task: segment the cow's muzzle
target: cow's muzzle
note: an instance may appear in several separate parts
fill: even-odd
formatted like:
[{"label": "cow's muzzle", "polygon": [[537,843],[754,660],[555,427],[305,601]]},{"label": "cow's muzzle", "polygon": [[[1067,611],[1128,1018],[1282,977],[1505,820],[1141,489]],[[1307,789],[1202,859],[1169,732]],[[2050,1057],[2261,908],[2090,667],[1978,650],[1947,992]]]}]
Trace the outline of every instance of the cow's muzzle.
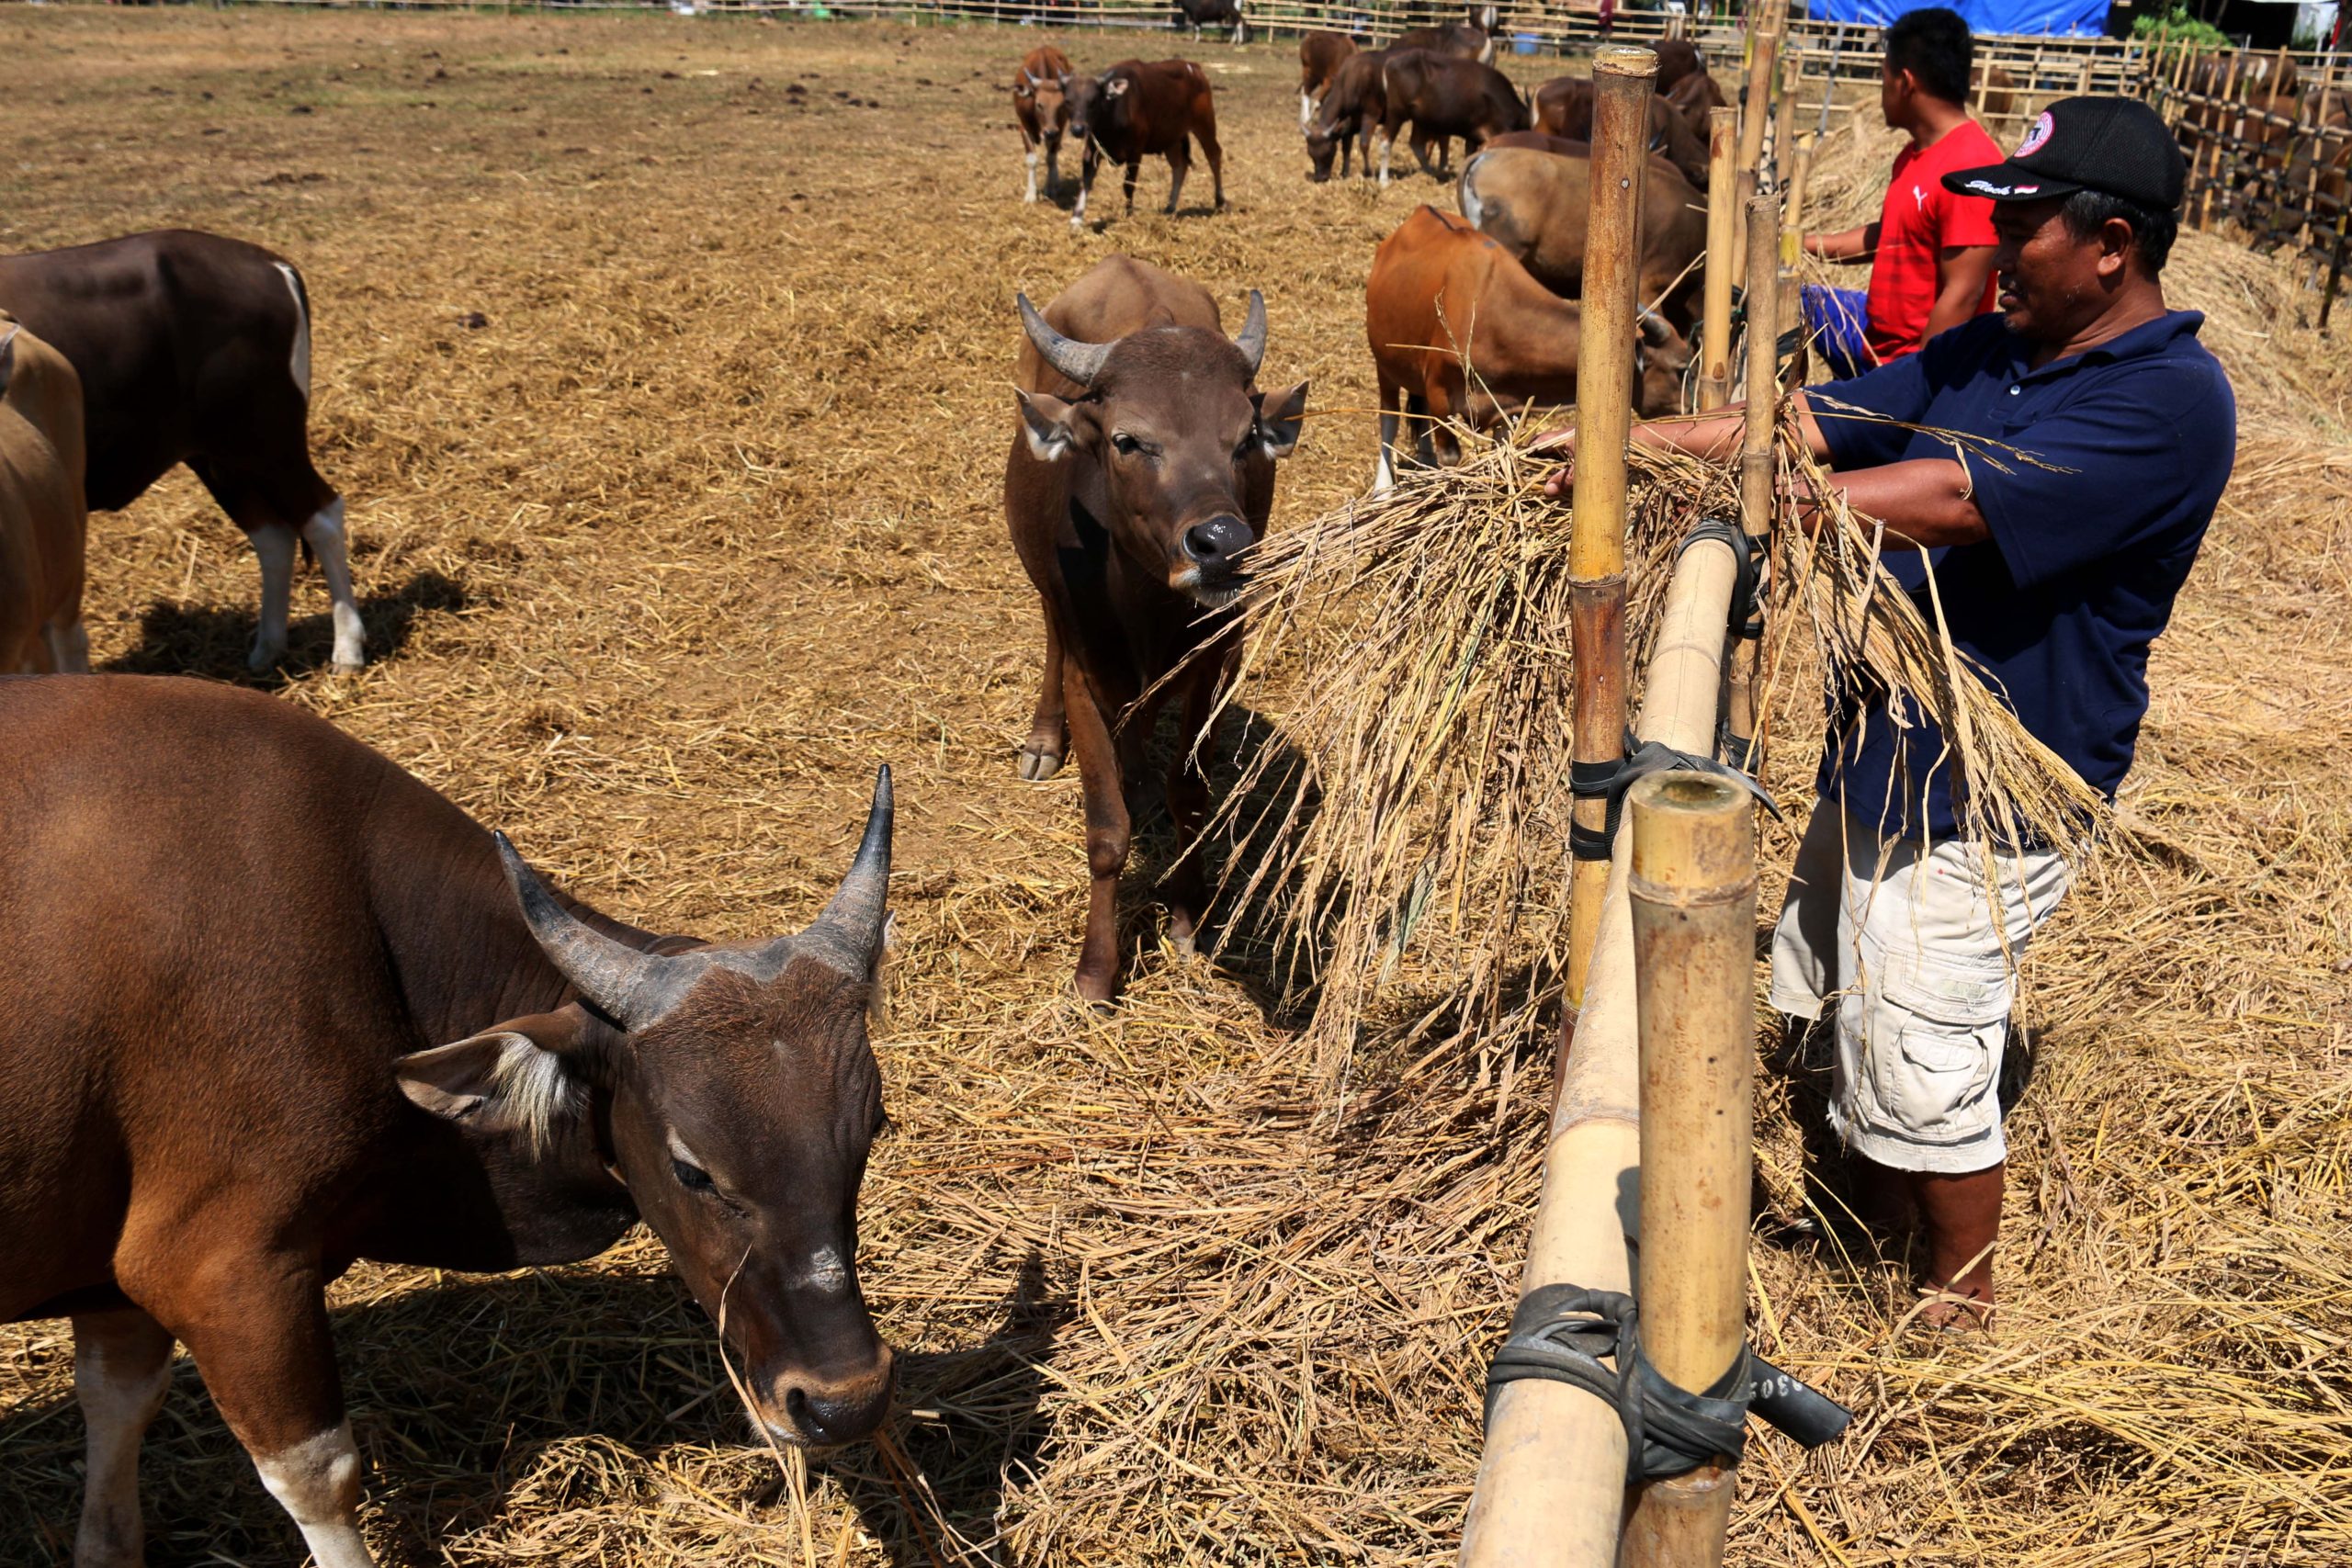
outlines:
[{"label": "cow's muzzle", "polygon": [[776,1407],[761,1412],[763,1424],[780,1439],[802,1446],[827,1447],[856,1441],[873,1434],[888,1414],[895,1387],[895,1357],[887,1346],[882,1346],[873,1365],[854,1376],[836,1380],[793,1374],[774,1382]]},{"label": "cow's muzzle", "polygon": [[1227,513],[1189,526],[1182,535],[1182,548],[1184,563],[1176,579],[1176,585],[1208,607],[1222,607],[1238,594],[1242,584],[1242,556],[1256,542],[1255,531],[1242,518]]}]

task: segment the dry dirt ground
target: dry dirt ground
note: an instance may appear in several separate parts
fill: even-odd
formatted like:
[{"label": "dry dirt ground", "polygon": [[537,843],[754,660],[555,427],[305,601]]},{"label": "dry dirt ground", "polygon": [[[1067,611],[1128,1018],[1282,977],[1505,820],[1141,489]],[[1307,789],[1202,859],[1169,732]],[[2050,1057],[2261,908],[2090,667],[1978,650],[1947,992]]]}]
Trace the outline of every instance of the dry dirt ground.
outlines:
[{"label": "dry dirt ground", "polygon": [[[1306,185],[1288,46],[1183,46],[1216,73],[1232,209],[1212,216],[1204,169],[1170,220],[1154,166],[1138,215],[1074,239],[1055,207],[1023,208],[1004,83],[1030,32],[619,16],[14,8],[0,18],[0,244],[25,250],[180,223],[259,239],[300,261],[315,307],[320,464],[349,497],[373,664],[355,680],[328,675],[324,594],[306,574],[281,693],[390,752],[616,915],[727,937],[797,927],[844,864],[876,761],[899,770],[900,955],[880,1053],[896,1123],[866,1185],[862,1270],[887,1333],[907,1351],[901,1468],[865,1447],[815,1461],[805,1506],[732,1411],[707,1327],[642,1236],[593,1265],[488,1280],[362,1268],[335,1294],[341,1363],[370,1474],[367,1529],[386,1564],[1446,1561],[1476,1466],[1481,1366],[1505,1322],[1535,1187],[1542,1063],[1506,1103],[1492,1062],[1371,1070],[1344,1106],[1322,1098],[1250,963],[1184,965],[1160,946],[1148,883],[1172,846],[1156,829],[1131,874],[1132,990],[1107,1020],[1069,1002],[1084,877],[1075,777],[1024,786],[1012,773],[1037,671],[1037,617],[999,517],[1018,286],[1042,300],[1098,257],[1124,249],[1201,279],[1235,321],[1250,286],[1271,300],[1270,378],[1312,378],[1315,413],[1277,512],[1299,519],[1354,492],[1373,466],[1360,288],[1374,243],[1439,186]],[[1815,1457],[1760,1438],[1744,1476],[1736,1562],[2337,1564],[2352,1559],[2346,1098],[2352,838],[2343,791],[2351,472],[2341,366],[2273,270],[2200,241],[2215,344],[2266,398],[2232,501],[2156,663],[2158,698],[2127,807],[2164,847],[2081,890],[2040,955],[2040,1067],[2015,1118],[2009,1314],[1998,1338],[1924,1345],[1895,1331],[1910,1303],[1899,1247],[1799,1224],[1801,1064],[1763,1093],[1755,1315],[1760,1345],[1862,1411],[1848,1440]],[[184,474],[92,531],[90,623],[101,667],[241,680],[258,581],[243,542]],[[300,1548],[183,1364],[145,1458],[152,1563],[285,1563]],[[0,1331],[0,1562],[68,1561],[81,1434],[59,1325]],[[1077,35],[1072,57],[1106,65],[1126,40]]]}]

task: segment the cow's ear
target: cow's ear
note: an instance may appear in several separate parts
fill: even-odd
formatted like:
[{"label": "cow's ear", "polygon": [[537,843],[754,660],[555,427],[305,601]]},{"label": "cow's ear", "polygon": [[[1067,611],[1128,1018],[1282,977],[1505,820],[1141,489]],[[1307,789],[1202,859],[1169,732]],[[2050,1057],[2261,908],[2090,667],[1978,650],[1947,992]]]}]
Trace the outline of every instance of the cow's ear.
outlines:
[{"label": "cow's ear", "polygon": [[1073,404],[1046,393],[1016,392],[1024,433],[1032,454],[1044,462],[1058,461],[1075,447],[1090,444],[1092,426]]},{"label": "cow's ear", "polygon": [[1307,398],[1308,383],[1304,381],[1276,392],[1251,394],[1258,407],[1258,436],[1266,456],[1275,458],[1286,457],[1294,451],[1299,438]]},{"label": "cow's ear", "polygon": [[1132,84],[1129,78],[1121,76],[1110,78],[1104,85],[1104,92],[1107,96],[1117,97],[1127,93]]},{"label": "cow's ear", "polygon": [[585,1101],[584,1087],[564,1058],[581,1053],[595,1026],[583,1010],[574,1006],[553,1012],[505,1021],[465,1039],[399,1056],[392,1064],[399,1089],[412,1102],[438,1117],[481,1126],[497,1125],[524,1128],[538,1142],[551,1132],[557,1121]]}]

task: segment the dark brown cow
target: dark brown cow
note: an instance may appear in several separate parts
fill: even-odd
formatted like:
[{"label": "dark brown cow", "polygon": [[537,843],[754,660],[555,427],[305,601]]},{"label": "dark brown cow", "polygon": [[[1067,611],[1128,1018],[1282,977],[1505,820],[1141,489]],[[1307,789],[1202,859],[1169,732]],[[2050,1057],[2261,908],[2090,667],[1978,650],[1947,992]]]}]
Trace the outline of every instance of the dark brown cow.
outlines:
[{"label": "dark brown cow", "polygon": [[1238,45],[1247,42],[1248,33],[1242,9],[1242,0],[1173,0],[1175,26],[1179,28],[1189,26],[1195,40],[1199,39],[1204,27],[1229,22],[1233,25],[1231,42]]},{"label": "dark brown cow", "polygon": [[1653,89],[1663,96],[1693,74],[1706,75],[1703,55],[1696,44],[1687,39],[1664,39],[1655,46],[1657,68]]},{"label": "dark brown cow", "polygon": [[311,327],[306,291],[294,265],[267,250],[238,241],[189,231],[162,231],[71,249],[0,258],[0,305],[65,355],[81,378],[87,419],[86,499],[93,510],[125,508],[175,465],[186,462],[251,541],[262,572],[261,610],[248,664],[257,671],[273,666],[285,650],[297,537],[317,557],[333,605],[334,669],[356,670],[364,662],[364,628],[352,590],[343,502],[312,466],[306,430],[311,391]]},{"label": "dark brown cow", "polygon": [[1070,120],[1070,109],[1062,87],[1062,79],[1072,74],[1072,64],[1058,49],[1047,44],[1028,51],[1017,72],[1012,89],[1015,118],[1023,139],[1027,182],[1024,201],[1034,203],[1039,198],[1038,168],[1042,151],[1046,171],[1045,192],[1049,200],[1058,184],[1057,158],[1062,141]]},{"label": "dark brown cow", "polygon": [[[1019,427],[1008,458],[1004,501],[1014,547],[1042,602],[1046,633],[1043,684],[1018,763],[1023,779],[1049,778],[1074,750],[1082,780],[1091,897],[1076,989],[1090,1002],[1108,1004],[1121,982],[1114,894],[1131,841],[1128,780],[1141,777],[1143,748],[1161,700],[1181,697],[1182,742],[1166,796],[1184,852],[1164,880],[1172,941],[1190,952],[1208,897],[1196,840],[1206,818],[1210,718],[1231,660],[1234,621],[1215,615],[1241,591],[1248,550],[1264,532],[1272,500],[1276,461],[1295,448],[1306,405],[1306,383],[1262,394],[1254,389],[1267,338],[1263,299],[1253,290],[1241,335],[1226,339],[1212,298],[1197,285],[1123,255],[1098,264],[1039,313],[1019,299],[1026,335],[1018,364]],[[1146,701],[1143,694],[1189,658],[1185,671]]]},{"label": "dark brown cow", "polygon": [[[1457,462],[1458,444],[1435,423],[1452,417],[1481,430],[1516,411],[1577,401],[1582,308],[1546,290],[1499,245],[1462,220],[1423,205],[1377,249],[1367,285],[1367,334],[1380,391],[1380,456],[1374,489],[1385,491],[1394,482],[1400,418],[1414,418],[1419,429],[1413,441],[1425,461]],[[1636,355],[1637,384],[1624,389],[1644,414],[1672,412],[1679,406],[1681,377],[1690,360],[1689,347],[1663,321],[1645,313],[1641,326],[1647,352]]]},{"label": "dark brown cow", "polygon": [[[1581,298],[1591,164],[1567,142],[1542,150],[1498,147],[1483,152],[1466,166],[1457,188],[1461,210],[1469,224],[1500,244],[1542,284],[1565,299]],[[1672,165],[1655,154],[1647,160],[1639,209],[1642,228],[1638,278],[1641,299],[1655,306],[1679,334],[1694,330],[1703,279],[1698,262],[1705,253],[1705,203]]]},{"label": "dark brown cow", "polygon": [[[1529,128],[1529,108],[1509,79],[1494,68],[1467,60],[1420,51],[1391,51],[1382,64],[1383,109],[1379,184],[1384,189],[1390,182],[1393,142],[1400,128],[1411,124],[1411,149],[1421,168],[1434,177],[1445,177],[1449,137],[1464,141],[1465,157],[1475,153],[1489,136]],[[1429,155],[1432,142],[1439,157],[1433,164]]]},{"label": "dark brown cow", "polygon": [[1172,179],[1166,212],[1175,213],[1191,162],[1190,141],[1197,139],[1211,169],[1216,210],[1227,206],[1222,187],[1222,152],[1217,139],[1213,92],[1204,72],[1194,62],[1179,59],[1150,62],[1129,59],[1096,77],[1066,75],[1061,82],[1070,107],[1071,122],[1083,142],[1080,187],[1070,222],[1074,230],[1083,225],[1088,194],[1103,156],[1123,166],[1125,212],[1132,215],[1135,188],[1142,159],[1152,154],[1166,156]]},{"label": "dark brown cow", "polygon": [[81,479],[85,463],[82,402],[77,377],[62,355],[0,311],[0,672],[87,672],[87,638],[81,618],[86,524]]},{"label": "dark brown cow", "polygon": [[1301,69],[1300,94],[1300,123],[1302,133],[1311,127],[1317,94],[1327,87],[1346,60],[1358,52],[1356,43],[1345,35],[1327,30],[1310,30],[1302,36],[1299,48]]},{"label": "dark brown cow", "polygon": [[506,844],[401,768],[288,703],[215,683],[164,677],[0,680],[0,917],[11,937],[0,1009],[0,1322],[70,1314],[88,1449],[77,1566],[140,1562],[137,1450],[168,1385],[174,1340],[186,1343],[216,1405],[323,1568],[371,1563],[356,1523],[362,1469],[339,1388],[323,1289],[357,1258],[481,1272],[593,1258],[642,1219],[723,1332],[762,1429],[786,1442],[833,1443],[866,1436],[887,1412],[893,1372],[855,1276],[856,1197],[883,1100],[865,1022],[884,941],[892,800],[884,770],[852,869],[816,922],[796,936],[715,944],[649,935],[552,890]]},{"label": "dark brown cow", "polygon": [[1381,70],[1388,55],[1382,50],[1352,54],[1340,63],[1305,136],[1311,164],[1310,180],[1319,183],[1329,179],[1336,152],[1343,176],[1348,173],[1351,149],[1361,145],[1362,158],[1356,173],[1367,177],[1372,174],[1371,151],[1373,137],[1385,113],[1386,96]]},{"label": "dark brown cow", "polygon": [[1694,138],[1703,146],[1711,131],[1711,110],[1729,106],[1727,97],[1711,74],[1702,71],[1686,75],[1658,96],[1682,118]]},{"label": "dark brown cow", "polygon": [[1386,47],[1391,53],[1411,51],[1420,51],[1490,65],[1495,58],[1496,45],[1489,31],[1468,22],[1408,29]]},{"label": "dark brown cow", "polygon": [[[1706,136],[1693,132],[1683,113],[1667,99],[1653,94],[1646,108],[1648,146],[1651,152],[1667,157],[1693,186],[1704,193],[1711,178]],[[1594,101],[1592,82],[1587,77],[1558,77],[1544,83],[1533,96],[1533,129],[1554,136],[1583,142],[1590,141]]]}]

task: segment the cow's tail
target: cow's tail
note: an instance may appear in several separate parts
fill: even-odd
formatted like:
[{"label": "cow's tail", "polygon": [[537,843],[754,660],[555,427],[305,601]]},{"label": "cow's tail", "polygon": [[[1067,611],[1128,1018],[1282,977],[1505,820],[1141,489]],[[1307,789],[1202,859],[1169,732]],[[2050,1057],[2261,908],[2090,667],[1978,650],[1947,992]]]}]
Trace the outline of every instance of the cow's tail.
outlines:
[{"label": "cow's tail", "polygon": [[285,280],[293,302],[295,315],[289,358],[289,374],[306,407],[310,401],[311,384],[311,317],[306,289],[299,271],[289,263],[281,260],[274,263]]}]

